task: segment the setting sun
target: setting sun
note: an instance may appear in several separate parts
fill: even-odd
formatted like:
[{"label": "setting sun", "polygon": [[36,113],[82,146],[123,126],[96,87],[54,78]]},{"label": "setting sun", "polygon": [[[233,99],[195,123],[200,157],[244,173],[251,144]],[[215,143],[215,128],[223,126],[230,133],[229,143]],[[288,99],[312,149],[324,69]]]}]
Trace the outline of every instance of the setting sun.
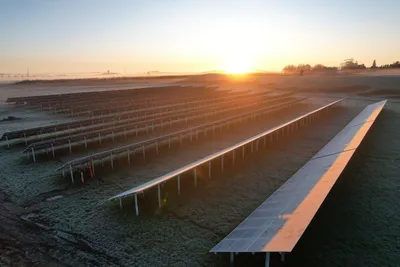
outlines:
[{"label": "setting sun", "polygon": [[245,57],[232,57],[232,58],[226,61],[222,67],[222,70],[227,73],[232,74],[243,74],[251,72],[253,69],[251,60]]}]

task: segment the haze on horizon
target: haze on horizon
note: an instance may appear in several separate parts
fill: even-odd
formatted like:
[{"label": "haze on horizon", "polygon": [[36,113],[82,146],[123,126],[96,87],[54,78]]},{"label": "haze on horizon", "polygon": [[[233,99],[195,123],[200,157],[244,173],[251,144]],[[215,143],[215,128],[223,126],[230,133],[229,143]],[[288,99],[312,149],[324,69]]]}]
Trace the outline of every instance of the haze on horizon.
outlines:
[{"label": "haze on horizon", "polygon": [[0,61],[0,72],[24,73],[28,67],[31,73],[64,72],[68,73],[105,71],[134,73],[158,70],[164,72],[200,72],[214,70],[236,71],[255,70],[279,71],[287,64],[307,63],[312,64],[338,65],[345,59],[351,57],[369,66],[375,58],[378,64],[387,64],[399,59],[400,36],[398,32],[400,1],[386,0],[377,1],[369,0],[338,0],[226,1],[197,0],[133,1],[124,0],[116,1],[81,1],[61,0],[57,1],[41,0],[35,1],[3,0],[0,9],[1,38]]}]

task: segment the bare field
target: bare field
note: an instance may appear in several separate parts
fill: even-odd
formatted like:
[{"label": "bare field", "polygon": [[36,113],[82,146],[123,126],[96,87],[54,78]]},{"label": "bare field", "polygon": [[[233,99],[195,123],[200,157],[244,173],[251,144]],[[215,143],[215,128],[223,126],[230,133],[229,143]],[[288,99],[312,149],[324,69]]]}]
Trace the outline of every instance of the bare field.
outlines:
[{"label": "bare field", "polygon": [[[304,105],[288,110],[280,111],[242,125],[229,133],[225,130],[214,137],[202,137],[191,144],[187,139],[182,146],[176,145],[170,149],[162,148],[158,157],[150,150],[145,162],[138,154],[130,167],[122,160],[118,163],[118,171],[113,171],[106,165],[101,170],[100,180],[90,180],[83,185],[71,185],[69,181],[53,171],[65,161],[65,157],[34,164],[29,162],[22,156],[19,148],[0,149],[0,167],[2,171],[0,182],[0,215],[2,219],[0,238],[0,262],[6,265],[37,266],[229,266],[227,255],[214,255],[207,252],[223,238],[276,189],[281,185],[347,124],[370,100],[357,95],[357,99],[346,100],[343,105],[334,108],[330,114],[290,135],[272,143],[232,165],[230,158],[226,159],[226,170],[221,174],[219,164],[213,164],[212,178],[208,177],[207,171],[199,169],[199,186],[194,188],[192,176],[188,175],[182,179],[181,196],[177,198],[175,181],[165,185],[162,208],[158,209],[156,203],[156,192],[146,192],[145,199],[140,201],[141,217],[135,217],[133,199],[124,199],[122,212],[116,202],[104,202],[107,198],[235,143],[248,137],[282,123],[317,107],[320,98],[315,98],[314,104]],[[364,142],[330,194],[293,253],[287,257],[287,262],[283,265],[273,257],[271,266],[396,266],[400,261],[399,244],[400,199],[398,192],[400,182],[398,178],[400,153],[400,105],[390,101]],[[14,116],[24,118],[10,123],[0,123],[0,133],[9,129],[19,129],[31,125],[52,123],[60,119],[42,113],[4,106],[1,116]],[[263,266],[263,255],[244,255],[237,258],[236,266]],[[312,82],[309,77],[288,77],[287,87],[303,78],[303,87]],[[361,86],[379,91],[375,86],[379,81],[357,83]],[[351,91],[356,87],[350,83],[340,93]],[[333,81],[331,87],[339,87],[344,81]],[[322,86],[323,81],[318,81],[314,86]],[[396,85],[391,84],[388,88],[394,89]]]}]

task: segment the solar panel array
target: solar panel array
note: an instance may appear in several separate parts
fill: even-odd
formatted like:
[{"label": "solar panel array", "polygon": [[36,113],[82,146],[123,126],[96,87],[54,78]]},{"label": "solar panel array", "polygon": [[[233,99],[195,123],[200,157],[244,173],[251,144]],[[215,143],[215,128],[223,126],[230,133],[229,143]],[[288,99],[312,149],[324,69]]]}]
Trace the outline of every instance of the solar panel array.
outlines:
[{"label": "solar panel array", "polygon": [[110,200],[122,198],[130,196],[130,195],[140,193],[147,189],[169,180],[183,173],[193,169],[200,165],[204,164],[214,159],[222,156],[234,150],[242,147],[250,143],[259,139],[275,133],[281,130],[285,130],[286,128],[291,126],[323,111],[336,104],[340,103],[343,99],[340,99],[315,110],[307,113],[292,120],[274,128],[266,131],[242,141],[234,145],[201,159],[191,163],[183,167],[143,184],[121,193],[109,199]]},{"label": "solar panel array", "polygon": [[[57,169],[57,171],[65,171],[70,170],[71,172],[78,168],[85,169],[89,163],[92,167],[94,164],[103,163],[103,159],[110,158],[111,166],[114,159],[124,156],[129,160],[130,154],[134,154],[138,150],[142,152],[145,156],[145,149],[150,146],[156,146],[157,151],[159,145],[166,144],[170,145],[171,142],[176,141],[180,141],[185,137],[189,136],[190,140],[194,136],[198,137],[198,134],[207,132],[208,131],[214,131],[217,127],[221,128],[225,125],[236,123],[238,121],[242,121],[252,116],[265,114],[283,108],[288,107],[305,99],[298,99],[296,100],[292,100],[255,110],[228,117],[208,123],[170,133],[171,134],[162,135],[157,137],[107,150],[101,152],[78,158],[66,163]],[[235,111],[237,108],[233,108]],[[70,176],[73,176],[72,172]]]},{"label": "solar panel array", "polygon": [[[74,172],[80,172],[82,183],[88,171],[93,178],[95,172],[94,167],[109,160],[113,169],[114,160],[125,156],[130,164],[130,157],[141,152],[145,158],[145,150],[151,148],[158,150],[161,145],[170,145],[185,138],[196,139],[200,133],[206,136],[207,132],[230,125],[235,125],[255,116],[260,116],[296,105],[302,102],[305,98],[300,98],[291,93],[275,94],[264,92],[240,91],[236,92],[216,90],[212,87],[192,87],[173,86],[139,90],[122,90],[11,98],[7,102],[25,106],[32,109],[55,113],[65,117],[86,117],[74,121],[4,133],[0,141],[15,144],[26,144],[23,153],[27,154],[36,162],[35,156],[46,156],[51,151],[54,158],[57,151],[68,150],[72,155],[72,147],[81,147],[90,150],[89,143],[102,147],[102,142],[110,142],[117,138],[124,139],[122,144],[113,144],[106,149],[96,153],[76,156],[56,169],[64,175],[69,172],[74,183]],[[213,248],[210,252],[291,252],[348,162],[381,111],[387,101],[383,101],[368,106],[307,163],[223,240]],[[123,198],[134,196],[136,212],[138,216],[138,194],[157,186],[160,207],[160,185],[174,178],[178,178],[178,193],[180,189],[179,176],[189,171],[194,171],[195,185],[197,180],[196,167],[209,163],[209,172],[212,160],[219,159],[223,170],[224,155],[231,153],[235,161],[235,151],[245,153],[245,146],[250,144],[253,152],[253,143],[258,149],[258,144],[263,138],[265,146],[266,138],[285,134],[317,117],[323,112],[343,101],[339,99],[269,130],[265,131],[173,171],[127,190],[108,199],[122,202]],[[163,129],[153,136],[149,135],[157,129]],[[146,135],[140,140],[135,139],[138,134]]]},{"label": "solar panel array", "polygon": [[[56,169],[64,176],[69,174],[71,181],[75,183],[74,173],[78,172],[83,183],[86,177],[91,178],[99,173],[97,165],[109,162],[112,169],[119,158],[126,157],[129,164],[137,152],[142,153],[145,158],[146,149],[155,148],[158,154],[159,147],[167,145],[188,138],[197,140],[200,133],[206,135],[208,131],[222,130],[224,125],[239,124],[248,119],[301,103],[304,98],[298,98],[292,93],[273,93],[269,91],[243,91],[217,90],[211,87],[179,87],[172,87],[152,88],[144,90],[122,90],[54,95],[26,97],[9,99],[8,102],[24,105],[28,108],[54,112],[68,116],[68,111],[77,112],[77,108],[90,107],[93,116],[89,118],[8,132],[3,134],[0,145],[26,145],[23,151],[33,163],[39,160],[54,158],[69,154],[69,161]],[[117,112],[109,105],[119,107],[128,101],[130,106],[126,109]],[[95,147],[107,146],[107,149],[94,153],[89,152]],[[96,112],[101,111],[105,113],[99,116]],[[145,108],[134,109],[137,107],[145,105]],[[83,155],[83,150],[89,151]],[[79,155],[72,156],[73,152]],[[96,165],[97,172],[94,171]]]},{"label": "solar panel array", "polygon": [[[179,97],[182,101],[180,103],[176,103],[176,99],[170,99],[167,105],[164,101],[162,105],[156,102],[153,102],[151,107],[143,109],[133,109],[127,110],[113,114],[108,114],[96,116],[86,119],[63,123],[49,125],[15,131],[7,132],[3,134],[1,140],[8,140],[18,139],[22,142],[31,141],[26,138],[40,136],[41,140],[45,138],[44,134],[51,134],[51,137],[62,135],[61,131],[65,131],[68,133],[73,133],[85,130],[85,126],[91,128],[93,125],[109,123],[110,125],[125,119],[135,119],[139,116],[142,117],[146,117],[150,115],[159,114],[166,111],[177,110],[200,105],[207,103],[213,103],[221,101],[228,101],[242,97],[246,98],[249,94],[249,92],[232,92],[228,94],[225,91],[222,95],[220,92],[218,93],[199,95],[196,101],[189,102],[187,97],[183,96]],[[255,96],[266,93],[254,93]],[[140,100],[137,100],[140,104]]]},{"label": "solar panel array", "polygon": [[228,252],[291,252],[309,224],[345,167],[386,103],[386,100],[368,106],[357,116],[310,160],[264,202],[225,238],[210,251],[215,253]]},{"label": "solar panel array", "polygon": [[190,103],[184,108],[175,107],[171,112],[162,112],[150,115],[146,115],[139,117],[135,117],[106,124],[98,124],[90,126],[83,130],[79,131],[75,134],[60,134],[58,137],[43,141],[35,142],[29,145],[23,152],[30,152],[33,147],[36,153],[51,148],[54,150],[58,150],[69,147],[66,144],[70,146],[83,146],[87,147],[88,143],[98,142],[100,138],[112,137],[112,138],[134,134],[136,135],[140,132],[152,130],[161,127],[169,127],[174,124],[190,121],[204,117],[208,117],[230,111],[247,108],[260,101],[265,104],[269,101],[266,95],[261,95],[257,94],[248,99],[254,101],[249,104],[238,106],[234,106],[239,100],[222,101],[215,104],[205,101],[195,107],[195,103]]}]

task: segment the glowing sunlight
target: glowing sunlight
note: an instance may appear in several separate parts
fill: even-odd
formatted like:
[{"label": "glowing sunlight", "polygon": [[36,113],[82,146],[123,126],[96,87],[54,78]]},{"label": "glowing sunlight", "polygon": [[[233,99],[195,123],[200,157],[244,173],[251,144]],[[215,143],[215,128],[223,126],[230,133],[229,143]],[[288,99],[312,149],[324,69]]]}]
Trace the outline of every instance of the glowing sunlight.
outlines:
[{"label": "glowing sunlight", "polygon": [[227,73],[232,74],[243,74],[251,72],[253,70],[252,63],[250,59],[243,56],[244,57],[233,57],[226,61],[222,67],[222,70]]}]

